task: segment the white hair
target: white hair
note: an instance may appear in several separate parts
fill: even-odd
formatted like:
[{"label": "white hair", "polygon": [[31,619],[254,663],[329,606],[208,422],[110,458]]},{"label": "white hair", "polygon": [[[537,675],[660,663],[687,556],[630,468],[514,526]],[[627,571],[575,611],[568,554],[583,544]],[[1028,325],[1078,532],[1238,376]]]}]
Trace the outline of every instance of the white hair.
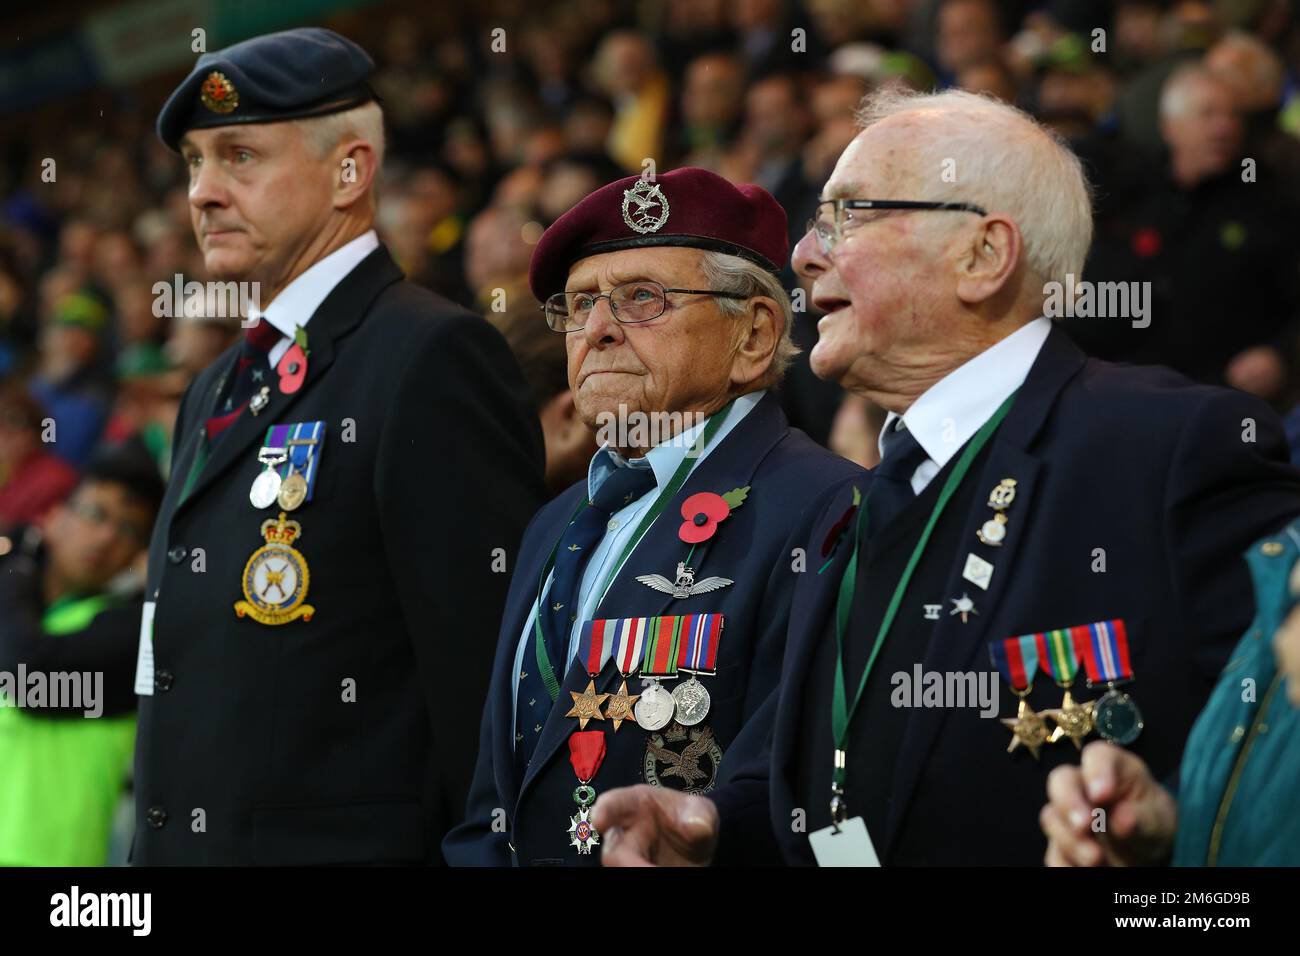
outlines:
[{"label": "white hair", "polygon": [[900,115],[915,119],[918,133],[911,162],[918,194],[899,198],[971,203],[1009,216],[1020,229],[1028,270],[1045,282],[1064,282],[1067,274],[1080,277],[1091,242],[1093,226],[1090,189],[1081,162],[1061,138],[1021,110],[986,95],[954,90],[937,93],[920,93],[898,89],[881,89],[865,98],[856,115],[861,129]]},{"label": "white hair", "polygon": [[357,138],[367,141],[374,149],[376,171],[382,168],[385,149],[383,110],[377,102],[371,101],[341,112],[298,120],[309,145],[319,158],[324,158],[342,142],[346,139]]},{"label": "white hair", "polygon": [[[791,338],[794,319],[790,298],[778,277],[764,268],[739,256],[708,250],[699,261],[708,289],[752,297],[764,296],[774,299],[778,305],[783,321],[783,327],[773,359],[762,381],[765,387],[773,387],[781,382],[791,362],[800,351]],[[716,302],[724,315],[735,317],[746,313],[749,304],[743,299],[717,298]]]},{"label": "white hair", "polygon": [[1187,113],[1191,106],[1191,89],[1198,85],[1210,85],[1227,89],[1224,81],[1210,70],[1199,63],[1187,63],[1172,71],[1161,88],[1159,100],[1159,115],[1161,119],[1178,117]]}]

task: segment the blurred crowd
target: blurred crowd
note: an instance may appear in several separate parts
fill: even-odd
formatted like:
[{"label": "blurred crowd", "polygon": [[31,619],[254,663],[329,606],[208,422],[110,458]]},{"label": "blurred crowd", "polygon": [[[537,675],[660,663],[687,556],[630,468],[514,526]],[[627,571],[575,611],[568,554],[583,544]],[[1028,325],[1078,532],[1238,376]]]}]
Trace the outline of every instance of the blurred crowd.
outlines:
[{"label": "blurred crowd", "polygon": [[[616,0],[509,1],[475,5],[380,4],[329,21],[373,52],[390,137],[377,214],[381,236],[411,278],[481,313],[503,330],[525,369],[547,437],[548,479],[556,490],[583,474],[594,441],[573,415],[561,337],[547,330],[526,287],[528,259],[544,228],[585,194],[618,177],[694,165],[768,188],[786,209],[792,243],[802,234],[825,179],[855,131],[854,112],[863,94],[883,84],[972,89],[1017,104],[1054,127],[1084,158],[1096,191],[1097,230],[1086,279],[1149,284],[1149,325],[1114,317],[1066,319],[1081,344],[1105,358],[1169,364],[1194,377],[1248,389],[1288,412],[1300,386],[1300,245],[1292,209],[1300,197],[1300,29],[1296,4],[1283,0],[671,0],[641,4]],[[154,138],[151,125],[171,77],[6,119],[0,138],[0,524],[1,548],[66,496],[98,447],[111,443],[167,472],[172,421],[188,382],[238,337],[238,322],[205,315],[161,316],[154,283],[207,279],[192,237],[183,165]],[[846,456],[872,466],[881,412],[812,377],[804,359],[788,377],[783,401],[793,422]],[[796,295],[796,341],[806,350],[816,340],[816,312]]]}]

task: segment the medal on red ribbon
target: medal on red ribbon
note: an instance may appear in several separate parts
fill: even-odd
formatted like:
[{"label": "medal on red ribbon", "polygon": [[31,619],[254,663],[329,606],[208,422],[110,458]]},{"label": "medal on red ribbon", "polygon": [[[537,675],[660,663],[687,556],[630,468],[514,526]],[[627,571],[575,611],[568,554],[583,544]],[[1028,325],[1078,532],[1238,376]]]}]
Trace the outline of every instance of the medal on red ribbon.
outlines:
[{"label": "medal on red ribbon", "polygon": [[640,664],[648,622],[648,618],[630,618],[626,619],[610,619],[592,622],[592,626],[601,625],[611,637],[611,656],[623,678],[619,691],[611,695],[607,705],[606,714],[616,733],[625,719],[635,721],[635,706],[641,695],[628,694],[627,678],[635,672]]},{"label": "medal on red ribbon", "polygon": [[713,675],[716,671],[716,662],[723,624],[723,615],[715,614],[688,614],[681,618],[683,639],[680,645],[678,670],[691,675],[690,679],[677,687],[672,694],[675,704],[677,721],[684,726],[694,726],[702,722],[710,711],[711,699],[707,689],[697,678],[698,674]]},{"label": "medal on red ribbon", "polygon": [[1032,689],[1032,683],[1039,666],[1039,649],[1036,635],[1032,634],[993,642],[990,646],[990,654],[993,663],[1019,700],[1016,718],[1004,718],[1000,721],[1011,730],[1013,737],[1007,749],[1010,753],[1020,746],[1025,746],[1037,760],[1040,746],[1047,740],[1048,733],[1043,719],[1028,706],[1026,699]]},{"label": "medal on red ribbon", "polygon": [[574,799],[578,806],[578,812],[572,816],[568,832],[571,837],[571,843],[579,854],[590,854],[593,846],[600,845],[599,833],[589,819],[590,809],[595,800],[596,792],[590,784],[602,763],[606,753],[606,740],[602,730],[574,732],[569,739],[570,761],[579,781],[579,785],[573,792]]},{"label": "medal on red ribbon", "polygon": [[1101,683],[1107,684],[1107,692],[1095,702],[1093,712],[1095,728],[1101,737],[1116,744],[1127,745],[1135,741],[1144,727],[1142,715],[1136,704],[1128,694],[1117,690],[1115,685],[1133,679],[1125,622],[1121,618],[1082,626],[1071,630],[1078,633],[1076,644],[1082,651],[1089,686]]},{"label": "medal on red ribbon", "polygon": [[637,724],[644,730],[656,731],[665,727],[672,721],[676,708],[676,701],[660,682],[662,678],[676,678],[682,643],[682,616],[671,615],[648,619],[641,668],[644,688],[634,711]]}]

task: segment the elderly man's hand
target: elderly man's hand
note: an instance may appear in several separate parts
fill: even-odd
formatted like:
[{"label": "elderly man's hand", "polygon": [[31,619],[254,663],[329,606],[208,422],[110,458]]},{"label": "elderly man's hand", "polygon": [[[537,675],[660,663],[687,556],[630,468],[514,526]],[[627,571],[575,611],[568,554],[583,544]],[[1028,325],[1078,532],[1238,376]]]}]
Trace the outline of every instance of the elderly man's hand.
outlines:
[{"label": "elderly man's hand", "polygon": [[664,788],[639,785],[610,790],[600,796],[595,804],[593,822],[602,837],[602,866],[704,866],[710,863],[716,850],[719,827],[717,808],[707,799]]},{"label": "elderly man's hand", "polygon": [[1249,348],[1236,355],[1228,364],[1225,371],[1225,380],[1229,385],[1267,400],[1277,396],[1285,382],[1286,374],[1285,360],[1279,350],[1271,346],[1262,345]]},{"label": "elderly man's hand", "polygon": [[1300,605],[1289,614],[1274,636],[1274,649],[1279,671],[1285,676],[1288,699],[1293,706],[1300,707]]},{"label": "elderly man's hand", "polygon": [[[1096,741],[1083,749],[1081,767],[1061,766],[1052,771],[1047,782],[1048,802],[1040,812],[1040,824],[1049,841],[1045,861],[1048,866],[1152,865],[1169,860],[1177,825],[1177,806],[1172,796],[1152,776],[1143,760],[1111,743]],[[1103,809],[1102,826],[1093,829],[1094,808]]]}]

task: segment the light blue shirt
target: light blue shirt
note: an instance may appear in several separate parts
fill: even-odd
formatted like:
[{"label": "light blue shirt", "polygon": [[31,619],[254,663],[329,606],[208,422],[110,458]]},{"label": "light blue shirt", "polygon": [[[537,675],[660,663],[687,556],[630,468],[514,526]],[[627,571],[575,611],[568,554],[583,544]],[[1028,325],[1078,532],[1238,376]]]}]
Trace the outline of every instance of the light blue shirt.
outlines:
[{"label": "light blue shirt", "polygon": [[[614,568],[619,556],[634,534],[641,520],[666,486],[707,424],[707,418],[671,440],[652,447],[643,458],[626,459],[610,446],[604,446],[595,453],[589,466],[588,497],[592,498],[603,481],[618,467],[649,468],[654,472],[655,487],[611,516],[606,532],[593,551],[584,571],[580,586],[578,602],[579,612],[571,629],[565,669],[575,658],[583,624],[593,617],[604,595],[599,589]],[[714,438],[693,461],[691,473],[698,467],[767,393],[761,390],[736,398]],[[524,624],[516,652],[512,680],[512,728],[515,724],[519,681],[527,643],[534,639],[533,628],[537,612],[536,599]],[[659,520],[680,520],[675,514]],[[544,586],[549,590],[553,573]],[[644,574],[660,569],[645,568]]]}]

